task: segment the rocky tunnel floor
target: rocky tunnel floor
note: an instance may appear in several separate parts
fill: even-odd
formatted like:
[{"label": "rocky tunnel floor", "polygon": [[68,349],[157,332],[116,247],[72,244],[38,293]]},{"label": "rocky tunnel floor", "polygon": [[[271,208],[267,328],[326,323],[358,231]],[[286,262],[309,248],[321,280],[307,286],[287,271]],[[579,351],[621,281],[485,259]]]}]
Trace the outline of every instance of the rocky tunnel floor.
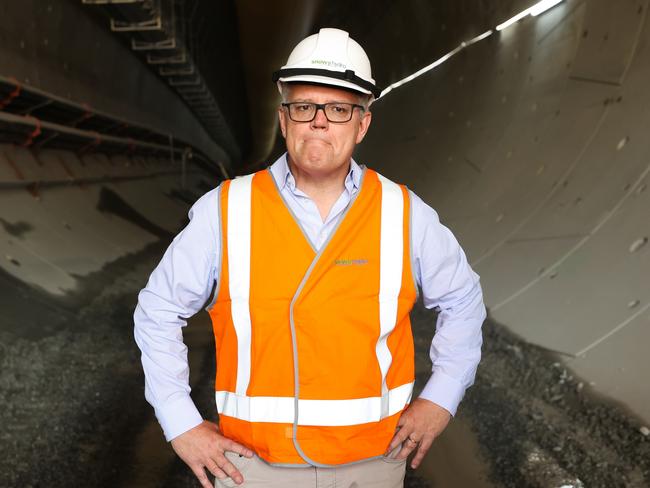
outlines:
[{"label": "rocky tunnel floor", "polygon": [[[29,322],[4,324],[0,332],[0,487],[133,487],[199,487],[199,482],[165,442],[143,394],[143,378],[137,346],[132,335],[132,314],[138,294],[164,250],[163,241],[136,255],[125,257],[94,277],[93,293],[84,297],[84,304],[73,310],[34,302],[30,318],[39,312],[58,326],[41,329]],[[407,470],[406,488],[435,487],[650,487],[650,437],[645,426],[622,408],[595,395],[589,385],[572,376],[556,355],[522,341],[489,319],[484,326],[483,357],[474,386],[469,390],[456,417],[417,471]],[[214,360],[212,337],[203,312],[186,329],[191,339],[192,395],[204,417],[215,419],[213,390]],[[436,316],[419,305],[412,313],[416,338],[418,383],[421,387],[429,372],[428,351]],[[2,287],[6,301],[14,293],[26,294],[5,280]]]},{"label": "rocky tunnel floor", "polygon": [[[589,384],[574,376],[563,364],[559,355],[524,341],[488,317],[483,327],[484,341],[481,360],[474,385],[467,392],[454,421],[468,422],[478,443],[480,455],[488,469],[488,480],[496,486],[548,488],[613,487],[650,487],[650,433],[645,425],[622,407],[598,396]],[[412,312],[418,353],[418,378],[421,384],[428,373],[425,358],[431,336],[429,311],[420,306]]]}]

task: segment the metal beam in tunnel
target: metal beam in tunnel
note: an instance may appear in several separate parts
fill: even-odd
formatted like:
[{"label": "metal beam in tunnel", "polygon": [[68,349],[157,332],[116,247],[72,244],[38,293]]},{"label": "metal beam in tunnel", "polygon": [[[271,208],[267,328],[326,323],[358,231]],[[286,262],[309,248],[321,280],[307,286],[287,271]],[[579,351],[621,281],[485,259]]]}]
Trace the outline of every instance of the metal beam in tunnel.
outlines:
[{"label": "metal beam in tunnel", "polygon": [[0,76],[0,117],[3,124],[3,132],[0,136],[0,141],[9,142],[41,149],[47,147],[71,149],[83,152],[91,151],[141,153],[153,153],[169,155],[173,158],[177,156],[183,161],[190,158],[224,178],[228,178],[228,173],[220,160],[210,160],[199,151],[191,149],[187,143],[156,131],[150,128],[131,123],[94,109],[87,105],[80,105],[50,93],[28,86],[24,86],[16,80]]},{"label": "metal beam in tunnel", "polygon": [[109,153],[120,152],[135,152],[139,151],[158,154],[183,153],[181,148],[175,149],[159,144],[122,137],[115,136],[76,128],[37,119],[31,116],[22,116],[9,113],[0,113],[0,127],[2,131],[0,142],[17,142],[21,145],[28,146],[35,144],[39,147],[54,147],[70,149],[77,149],[83,153],[91,149]]},{"label": "metal beam in tunnel", "polygon": [[[227,114],[228,122],[239,140],[228,139],[226,131],[215,140],[215,134],[209,135],[184,101],[173,92],[155,72],[143,69],[143,60],[138,59],[127,44],[109,30],[107,20],[79,1],[49,2],[27,0],[23,2],[3,4],[0,19],[0,35],[7,42],[0,43],[0,75],[5,80],[14,80],[23,93],[40,90],[81,108],[80,116],[87,112],[110,114],[111,118],[128,121],[131,126],[150,127],[155,132],[185,140],[212,160],[228,166],[240,158],[239,153],[246,137],[241,127],[242,119],[230,109]],[[222,56],[232,56],[232,50],[227,46],[217,52]],[[237,100],[240,95],[234,89],[228,100]],[[48,106],[35,106],[39,112],[47,112]],[[91,125],[93,120],[87,120],[84,125]],[[218,23],[228,22],[224,16]],[[8,101],[3,96],[2,105]]]},{"label": "metal beam in tunnel", "polygon": [[[199,2],[176,2],[172,0],[149,0],[121,2],[108,2],[104,0],[82,0],[83,4],[99,6],[103,7],[110,21],[111,31],[128,37],[132,51],[141,56],[182,98],[216,141],[223,139],[230,140],[234,139],[231,129],[224,117],[217,101],[195,60],[199,33],[195,32],[196,21],[195,16]],[[197,88],[188,92],[187,87]],[[202,97],[196,98],[197,93]]]}]

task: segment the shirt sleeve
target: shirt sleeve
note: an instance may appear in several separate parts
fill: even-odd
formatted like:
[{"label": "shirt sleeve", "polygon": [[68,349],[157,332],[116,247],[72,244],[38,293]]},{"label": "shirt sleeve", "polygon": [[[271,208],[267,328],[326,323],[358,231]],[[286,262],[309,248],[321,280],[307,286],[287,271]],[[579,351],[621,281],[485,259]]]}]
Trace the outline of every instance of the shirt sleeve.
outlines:
[{"label": "shirt sleeve", "polygon": [[473,384],[477,368],[481,358],[482,334],[481,328],[486,316],[479,276],[471,269],[464,252],[450,230],[441,223],[437,212],[410,191],[412,210],[412,244],[414,272],[422,293],[423,302],[426,308],[438,310],[436,329],[430,349],[430,356],[432,363],[432,374],[419,396],[435,403],[454,415],[466,389]]},{"label": "shirt sleeve", "polygon": [[220,230],[218,219],[219,191],[215,189],[202,196],[189,211],[190,222],[173,240],[159,263],[152,273],[145,288],[140,291],[134,315],[134,338],[141,351],[141,359],[145,376],[145,397],[152,406],[168,441],[202,423],[202,417],[190,397],[189,370],[186,346],[183,341],[182,327],[187,325],[186,319],[195,314],[207,301],[218,273],[219,238]]}]

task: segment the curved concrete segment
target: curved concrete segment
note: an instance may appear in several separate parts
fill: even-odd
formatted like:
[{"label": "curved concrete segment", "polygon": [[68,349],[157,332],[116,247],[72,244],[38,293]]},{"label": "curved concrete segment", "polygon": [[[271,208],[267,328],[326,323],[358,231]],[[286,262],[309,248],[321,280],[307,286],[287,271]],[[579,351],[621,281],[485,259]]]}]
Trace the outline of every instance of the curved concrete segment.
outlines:
[{"label": "curved concrete segment", "polygon": [[490,314],[530,342],[563,354],[572,368],[600,391],[628,405],[637,414],[650,421],[650,390],[645,385],[645,374],[650,368],[650,357],[645,353],[650,340],[650,196],[648,188],[650,143],[646,133],[650,123],[650,30],[647,1],[614,2],[569,0],[539,17],[526,19],[470,47],[440,67],[395,90],[374,105],[374,124],[359,157],[392,177],[404,181],[433,206],[461,242],[481,279]]},{"label": "curved concrete segment", "polygon": [[[146,178],[148,170],[172,169],[170,162],[134,157],[108,157],[100,155],[88,155],[81,158],[73,153],[64,151],[44,151],[36,153],[27,149],[0,145],[0,184],[34,180],[43,182],[43,186],[0,188],[0,269],[23,282],[55,295],[62,295],[76,290],[78,279],[103,268],[106,264],[124,256],[138,251],[162,237],[172,236],[185,221],[188,207],[194,198],[205,190],[197,187],[202,180],[202,173],[190,172],[187,176],[189,187],[195,192],[184,197],[180,189],[180,171]],[[123,178],[145,176],[144,178],[115,180],[101,183],[46,187],[47,181],[118,175]]]}]

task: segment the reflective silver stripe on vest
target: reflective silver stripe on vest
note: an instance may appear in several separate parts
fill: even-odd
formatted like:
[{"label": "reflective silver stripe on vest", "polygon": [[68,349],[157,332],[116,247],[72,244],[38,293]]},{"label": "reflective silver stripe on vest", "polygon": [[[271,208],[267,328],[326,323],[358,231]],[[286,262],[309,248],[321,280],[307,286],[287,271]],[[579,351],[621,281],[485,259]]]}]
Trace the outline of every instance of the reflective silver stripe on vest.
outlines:
[{"label": "reflective silver stripe on vest", "polygon": [[[387,391],[386,398],[378,397],[338,400],[298,400],[300,414],[298,424],[316,426],[339,426],[354,425],[380,421],[388,415],[393,415],[401,411],[410,400],[413,387],[413,383],[408,383]],[[294,422],[294,397],[284,397],[242,396],[226,391],[217,391],[215,395],[218,410],[220,414],[251,422],[264,422],[285,423],[289,424]],[[391,405],[386,416],[382,410],[385,404]]]},{"label": "reflective silver stripe on vest", "polygon": [[237,352],[238,356],[236,388],[237,395],[245,396],[250,382],[251,358],[251,324],[249,300],[250,290],[251,215],[251,186],[253,174],[237,178],[231,181],[228,194],[228,209],[227,226],[229,290],[231,299],[231,309],[232,319],[237,337]]},{"label": "reflective silver stripe on vest", "polygon": [[378,175],[382,190],[381,206],[380,261],[379,309],[380,327],[380,333],[376,346],[376,354],[382,376],[381,393],[386,403],[381,404],[382,418],[388,416],[393,407],[389,404],[390,396],[385,394],[388,390],[386,377],[392,361],[392,356],[387,344],[388,337],[396,326],[398,303],[398,298],[402,283],[404,239],[403,225],[404,199],[400,186],[382,176]]}]

